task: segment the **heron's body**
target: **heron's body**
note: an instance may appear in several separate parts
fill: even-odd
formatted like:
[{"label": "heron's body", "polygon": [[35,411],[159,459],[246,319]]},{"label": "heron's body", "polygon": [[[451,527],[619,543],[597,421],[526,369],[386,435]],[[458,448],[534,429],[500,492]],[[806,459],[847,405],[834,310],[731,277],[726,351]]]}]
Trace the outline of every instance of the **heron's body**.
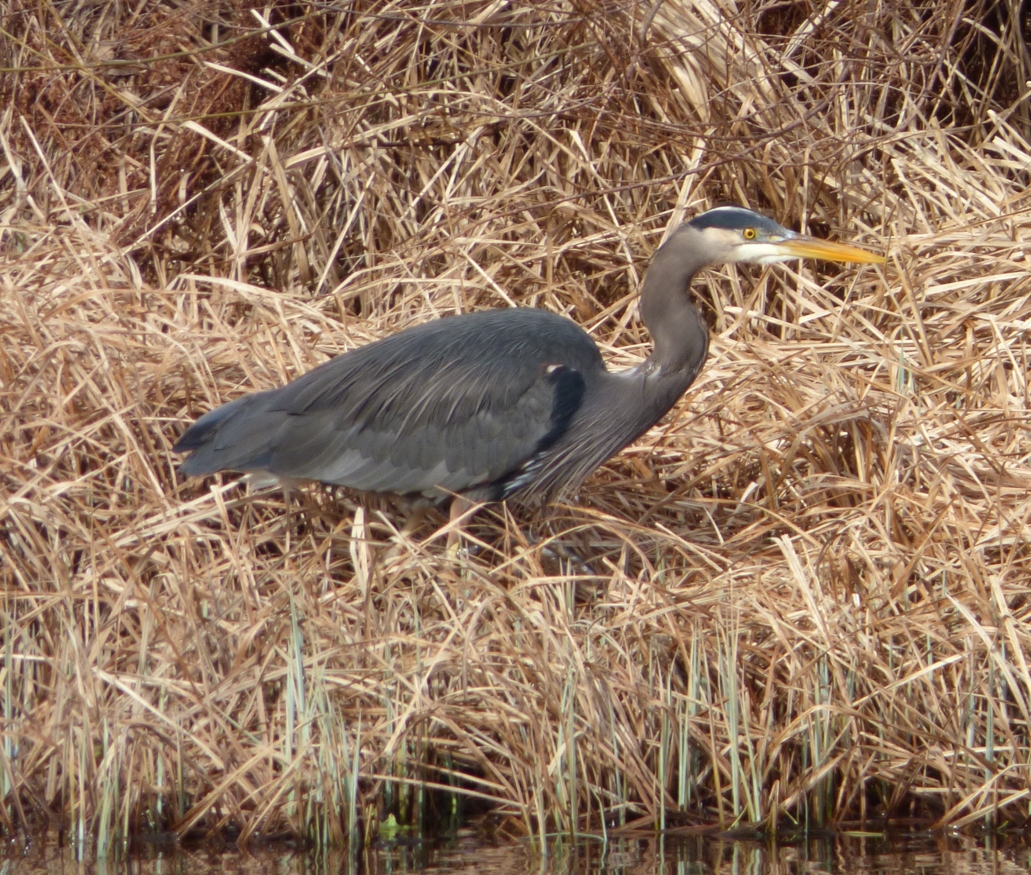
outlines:
[{"label": "heron's body", "polygon": [[[641,312],[656,341],[652,354],[638,367],[622,372],[608,371],[593,340],[571,320],[542,310],[515,308],[455,316],[420,325],[335,358],[282,388],[246,395],[203,416],[181,436],[174,450],[193,453],[180,468],[187,475],[205,475],[225,469],[259,473],[284,479],[320,481],[365,491],[434,496],[460,494],[475,500],[500,500],[513,495],[548,498],[582,479],[658,421],[683,394],[700,371],[708,350],[708,330],[689,300],[689,284],[698,269],[717,260],[771,261],[800,256],[769,249],[782,238],[824,248],[823,256],[844,260],[882,260],[861,250],[801,237],[750,211],[731,207],[715,209],[680,227],[654,257],[642,290]],[[763,232],[761,241],[748,237],[735,245],[752,247],[754,258],[733,257],[734,234],[754,233]],[[714,240],[728,252],[713,253],[698,245],[700,239]],[[769,233],[777,238],[760,251]]]}]

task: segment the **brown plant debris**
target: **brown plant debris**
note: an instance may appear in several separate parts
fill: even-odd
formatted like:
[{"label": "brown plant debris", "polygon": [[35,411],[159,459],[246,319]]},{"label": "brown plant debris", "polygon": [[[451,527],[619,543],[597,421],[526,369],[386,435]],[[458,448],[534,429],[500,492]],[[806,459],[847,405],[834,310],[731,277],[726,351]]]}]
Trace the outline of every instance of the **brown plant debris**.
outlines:
[{"label": "brown plant debris", "polygon": [[[427,824],[485,810],[506,831],[811,824],[911,816],[960,826],[1025,820],[1031,788],[1029,328],[1031,324],[1029,57],[1015,5],[966,0],[927,5],[644,2],[437,2],[105,4],[11,0],[0,5],[0,760],[0,831],[55,825],[88,831],[100,842],[152,829],[293,832],[331,841],[372,834],[379,818]],[[525,305],[567,314],[587,328],[616,368],[639,362],[648,340],[637,318],[634,296],[649,255],[682,217],[729,199],[766,211],[788,225],[888,250],[884,270],[801,265],[709,272],[697,286],[714,330],[709,364],[677,411],[557,507],[487,507],[468,524],[464,551],[447,550],[445,520],[341,492],[248,493],[234,479],[182,483],[170,447],[190,419],[244,392],[277,385],[339,352],[426,320],[473,309]]]}]

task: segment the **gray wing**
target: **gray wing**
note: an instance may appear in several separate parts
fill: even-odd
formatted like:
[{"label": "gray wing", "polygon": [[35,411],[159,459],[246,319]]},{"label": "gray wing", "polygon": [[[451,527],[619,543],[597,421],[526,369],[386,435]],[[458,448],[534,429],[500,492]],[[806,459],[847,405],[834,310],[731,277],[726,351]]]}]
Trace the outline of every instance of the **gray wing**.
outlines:
[{"label": "gray wing", "polygon": [[605,368],[593,341],[571,321],[540,310],[510,309],[453,317],[422,325],[335,358],[284,387],[242,397],[205,415],[184,433],[174,450],[194,453],[180,468],[187,475],[204,475],[220,470],[263,471],[279,477],[321,481],[367,491],[436,494],[477,490],[479,497],[501,498],[506,484],[564,433],[583,402],[587,377]]}]

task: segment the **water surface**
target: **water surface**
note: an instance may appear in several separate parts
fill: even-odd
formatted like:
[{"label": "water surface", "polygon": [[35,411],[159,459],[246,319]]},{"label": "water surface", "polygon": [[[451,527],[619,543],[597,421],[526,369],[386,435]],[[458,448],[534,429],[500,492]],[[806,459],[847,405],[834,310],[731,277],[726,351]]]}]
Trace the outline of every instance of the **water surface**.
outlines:
[{"label": "water surface", "polygon": [[1031,847],[1020,837],[994,837],[991,841],[916,832],[879,835],[836,835],[786,845],[705,837],[601,841],[554,842],[544,858],[527,842],[489,842],[471,833],[435,841],[403,840],[388,841],[352,856],[345,851],[322,853],[279,847],[240,851],[222,847],[177,848],[159,844],[145,845],[117,860],[77,859],[73,849],[49,841],[24,848],[8,843],[0,857],[0,875],[223,875],[350,875],[411,872],[444,873],[482,872],[503,875],[544,875],[548,873],[619,873],[623,875],[804,875],[811,873],[847,873],[851,875],[886,875],[890,873],[919,873],[925,875],[1014,875],[1031,871]]}]

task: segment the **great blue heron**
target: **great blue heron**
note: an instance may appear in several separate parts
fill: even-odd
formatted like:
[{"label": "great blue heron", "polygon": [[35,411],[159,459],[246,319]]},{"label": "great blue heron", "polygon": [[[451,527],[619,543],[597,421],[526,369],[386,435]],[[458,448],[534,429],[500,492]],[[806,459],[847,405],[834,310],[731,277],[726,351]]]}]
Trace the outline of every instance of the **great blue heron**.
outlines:
[{"label": "great blue heron", "polygon": [[690,301],[691,280],[702,267],[729,262],[771,263],[804,257],[842,262],[881,263],[883,257],[855,247],[800,235],[753,211],[724,205],[683,223],[658,250],[644,280],[639,311],[655,342],[651,355],[636,368],[609,372],[592,338],[571,320],[539,309],[514,308],[464,314],[423,324],[338,356],[281,388],[245,395],[202,416],[180,437],[173,450],[193,453],[179,468],[185,475],[205,475],[224,470],[252,472],[290,481],[318,481],[365,491],[443,497],[456,494],[475,501],[496,501],[512,497],[549,499],[586,476],[658,421],[686,391],[701,369],[708,351],[708,328]]}]

